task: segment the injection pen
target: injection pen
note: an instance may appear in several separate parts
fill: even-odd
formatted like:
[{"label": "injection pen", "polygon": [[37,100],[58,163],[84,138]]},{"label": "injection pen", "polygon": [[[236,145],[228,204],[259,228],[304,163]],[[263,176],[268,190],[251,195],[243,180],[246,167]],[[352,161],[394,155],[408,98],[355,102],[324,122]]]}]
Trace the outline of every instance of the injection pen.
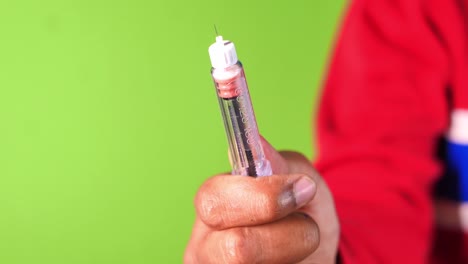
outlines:
[{"label": "injection pen", "polygon": [[223,36],[216,36],[216,42],[209,47],[209,53],[212,65],[211,74],[213,78],[222,115],[229,146],[229,153],[232,170],[232,174],[236,175],[253,176],[268,176],[272,174],[270,162],[266,158],[262,147],[255,117],[242,64],[238,59],[235,48],[234,43],[227,40],[223,40]]}]

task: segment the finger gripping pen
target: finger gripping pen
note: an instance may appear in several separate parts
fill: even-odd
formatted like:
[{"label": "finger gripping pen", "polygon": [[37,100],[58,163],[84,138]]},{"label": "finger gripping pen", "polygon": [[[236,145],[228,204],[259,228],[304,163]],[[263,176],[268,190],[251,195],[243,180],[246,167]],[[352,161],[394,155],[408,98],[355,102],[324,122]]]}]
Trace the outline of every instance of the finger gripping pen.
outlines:
[{"label": "finger gripping pen", "polygon": [[270,163],[266,158],[262,147],[254,113],[242,64],[238,60],[234,44],[229,41],[223,40],[222,36],[218,36],[215,43],[208,48],[212,66],[211,73],[214,82],[227,136],[229,147],[230,160],[232,168],[232,174],[236,175],[255,176],[267,176],[272,174]]}]

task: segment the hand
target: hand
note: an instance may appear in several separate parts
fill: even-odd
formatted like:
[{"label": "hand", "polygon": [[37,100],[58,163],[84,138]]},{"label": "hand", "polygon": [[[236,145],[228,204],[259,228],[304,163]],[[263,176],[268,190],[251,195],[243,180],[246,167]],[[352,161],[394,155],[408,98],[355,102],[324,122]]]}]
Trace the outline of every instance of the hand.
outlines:
[{"label": "hand", "polygon": [[326,184],[303,155],[293,152],[277,152],[267,142],[263,141],[264,150],[272,165],[275,175],[271,176],[255,178],[243,176],[219,175],[208,179],[200,188],[194,200],[197,214],[191,238],[185,252],[184,264],[237,263],[266,263],[270,264],[299,263],[315,263],[320,264],[335,263],[339,236],[339,225],[332,196]]}]

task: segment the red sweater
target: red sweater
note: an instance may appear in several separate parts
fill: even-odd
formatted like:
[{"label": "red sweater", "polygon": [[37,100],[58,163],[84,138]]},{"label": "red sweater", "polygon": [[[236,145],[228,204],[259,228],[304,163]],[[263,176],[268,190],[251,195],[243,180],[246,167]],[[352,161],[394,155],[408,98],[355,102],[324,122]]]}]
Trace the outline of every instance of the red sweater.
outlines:
[{"label": "red sweater", "polygon": [[[436,243],[436,234],[434,230],[432,189],[443,168],[437,157],[438,142],[448,130],[452,108],[468,108],[468,0],[356,0],[351,3],[332,58],[328,75],[322,95],[318,117],[318,155],[316,166],[328,183],[334,195],[342,228],[340,253],[345,264],[377,264],[468,263],[462,252],[468,252],[468,244],[462,239],[457,241],[447,238],[447,233]],[[460,254],[448,259],[444,255],[447,249],[458,249]]]}]

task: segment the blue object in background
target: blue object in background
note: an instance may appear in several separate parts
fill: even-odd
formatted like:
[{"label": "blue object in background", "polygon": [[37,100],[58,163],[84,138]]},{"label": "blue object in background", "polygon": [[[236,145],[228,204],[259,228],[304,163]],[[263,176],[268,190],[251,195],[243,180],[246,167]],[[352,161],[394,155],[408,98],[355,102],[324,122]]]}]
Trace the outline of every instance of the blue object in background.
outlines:
[{"label": "blue object in background", "polygon": [[446,172],[437,187],[437,192],[438,196],[452,200],[462,202],[468,202],[468,144],[461,144],[448,141],[446,144],[445,154],[446,168]]}]

